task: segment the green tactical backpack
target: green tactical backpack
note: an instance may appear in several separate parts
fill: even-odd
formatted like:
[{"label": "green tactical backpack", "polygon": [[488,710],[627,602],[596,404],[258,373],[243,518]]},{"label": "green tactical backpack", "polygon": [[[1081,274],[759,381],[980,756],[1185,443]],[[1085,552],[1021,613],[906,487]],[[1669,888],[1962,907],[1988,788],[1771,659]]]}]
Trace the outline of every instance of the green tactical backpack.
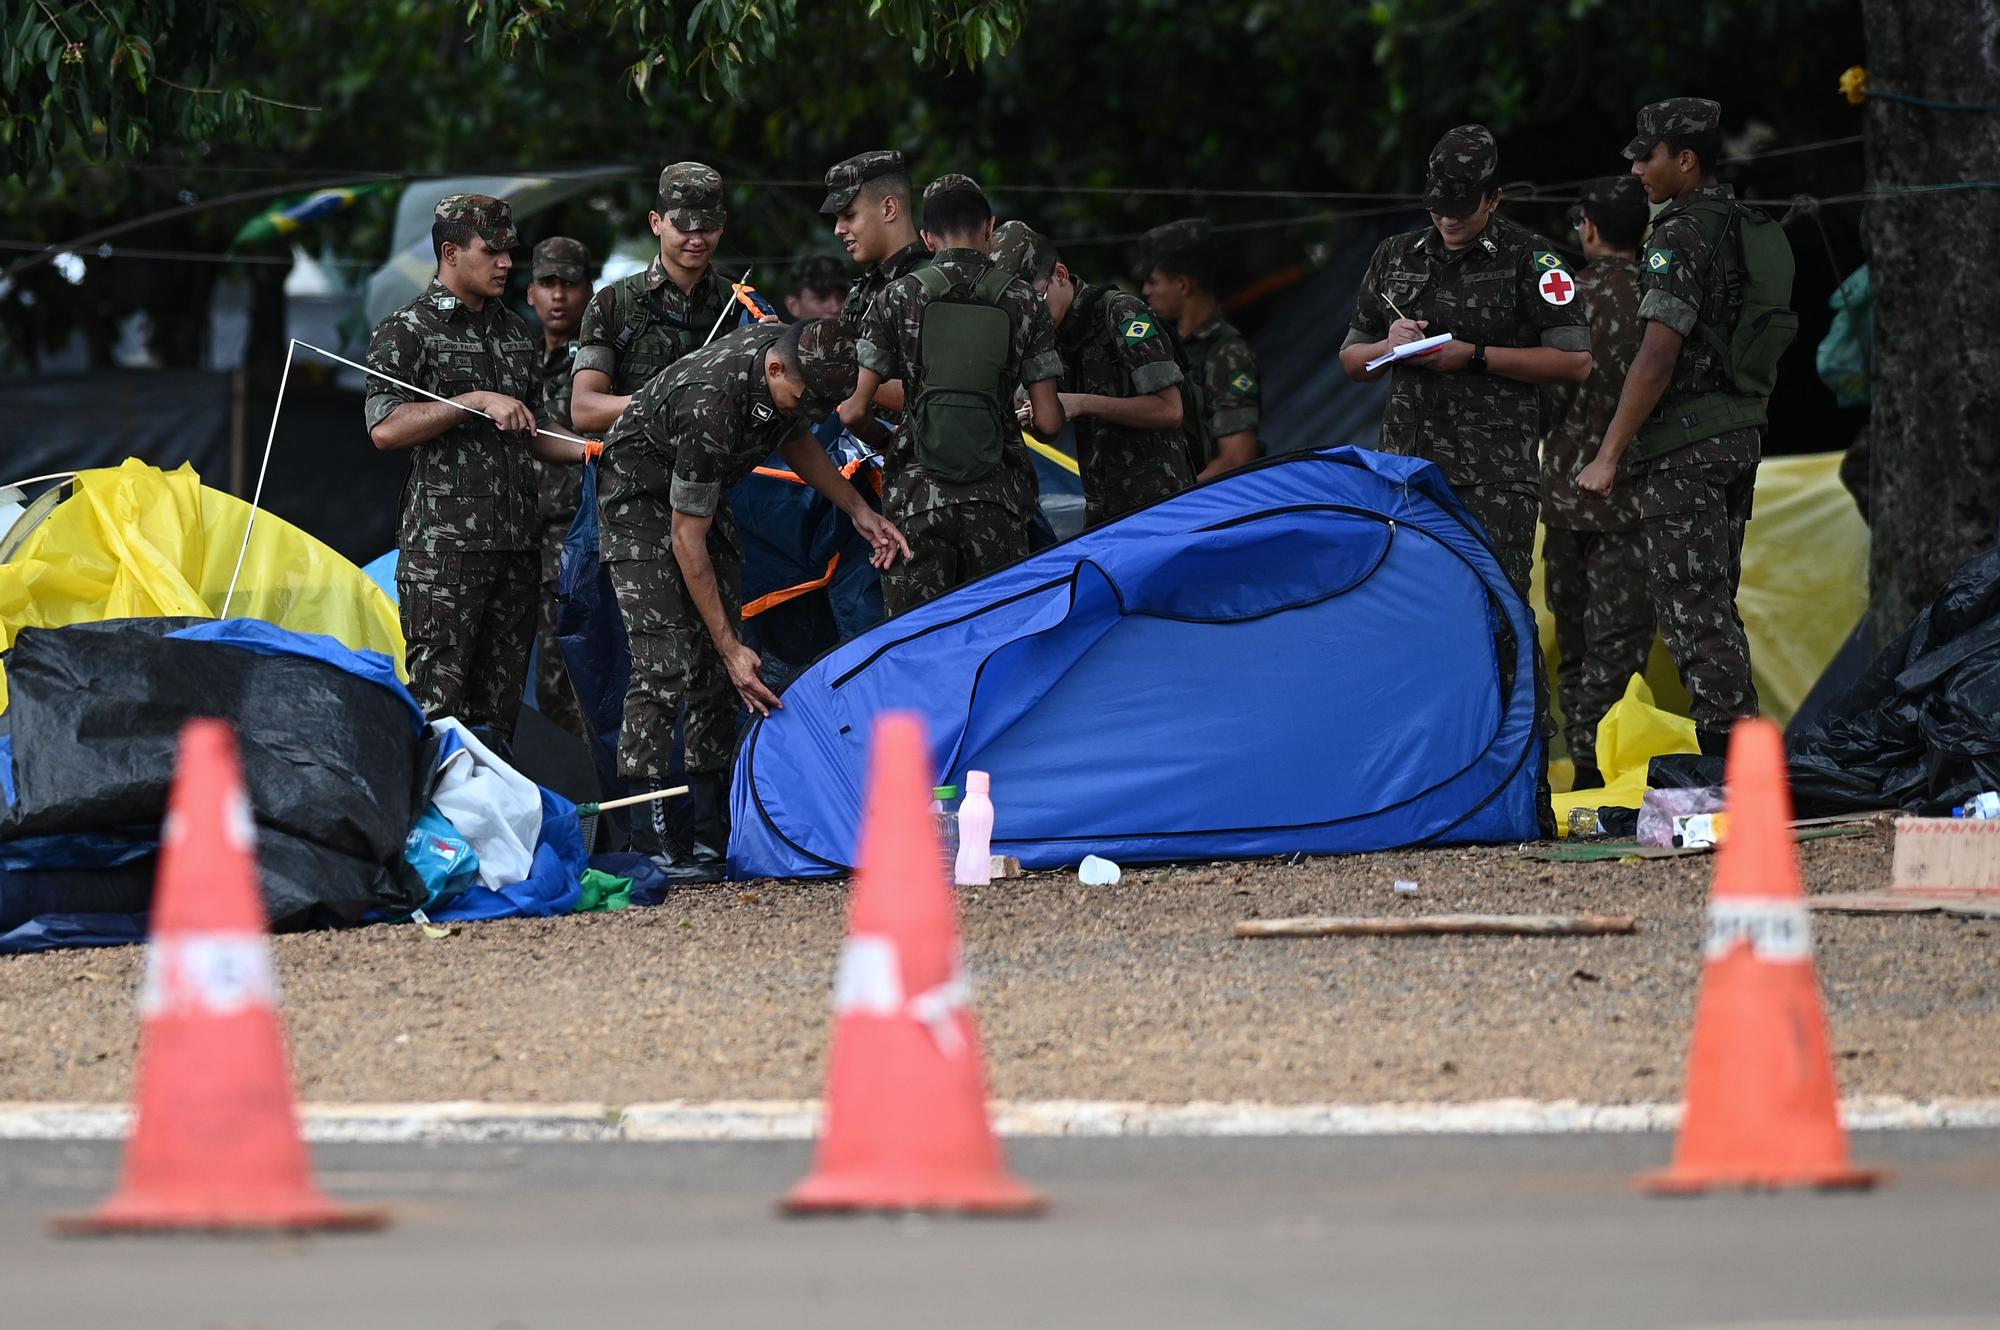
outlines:
[{"label": "green tactical backpack", "polygon": [[1006,441],[1019,433],[1010,402],[1004,399],[1003,387],[1012,341],[1012,319],[997,303],[1013,278],[1010,270],[994,265],[974,281],[956,283],[934,265],[916,271],[927,297],[919,327],[920,384],[909,414],[917,463],[943,482],[964,484],[983,480],[1000,466]]},{"label": "green tactical backpack", "polygon": [[1697,327],[1721,359],[1729,389],[1663,404],[1639,434],[1634,454],[1643,460],[1737,428],[1767,424],[1765,402],[1775,387],[1780,359],[1796,337],[1800,324],[1799,315],[1790,305],[1796,268],[1791,246],[1780,225],[1763,212],[1731,201],[1713,200],[1693,204],[1687,212],[1708,242],[1706,264],[1724,263],[1726,306],[1723,320],[1701,322]]},{"label": "green tactical backpack", "polygon": [[[1210,404],[1206,381],[1194,372],[1179,334],[1166,321],[1156,321],[1157,328],[1165,336],[1182,376],[1179,386],[1182,409],[1181,431],[1191,471],[1197,476],[1214,457],[1216,452],[1214,437],[1209,426]],[[1108,291],[1104,290],[1097,296],[1097,313],[1105,338],[1114,344],[1122,337],[1122,330],[1117,325]]]}]

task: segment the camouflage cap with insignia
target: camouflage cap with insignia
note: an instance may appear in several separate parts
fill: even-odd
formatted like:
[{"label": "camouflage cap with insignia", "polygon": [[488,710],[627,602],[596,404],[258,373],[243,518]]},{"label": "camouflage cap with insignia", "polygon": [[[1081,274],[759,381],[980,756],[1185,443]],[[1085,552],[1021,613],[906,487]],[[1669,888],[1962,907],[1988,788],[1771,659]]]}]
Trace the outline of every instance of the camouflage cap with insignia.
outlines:
[{"label": "camouflage cap with insignia", "polygon": [[1718,102],[1703,98],[1682,97],[1662,100],[1643,106],[1637,114],[1635,136],[1622,151],[1627,160],[1636,160],[1649,155],[1655,143],[1664,138],[1717,132],[1721,125],[1721,107]]},{"label": "camouflage cap with insignia", "polygon": [[870,150],[845,159],[828,170],[824,178],[828,192],[819,209],[820,214],[835,214],[847,208],[867,182],[888,176],[906,174],[907,170],[902,154],[894,150]]},{"label": "camouflage cap with insignia", "polygon": [[712,168],[696,162],[679,162],[666,167],[659,177],[656,210],[680,231],[704,231],[722,227],[727,221],[727,208],[723,198],[722,177]]},{"label": "camouflage cap with insignia", "polygon": [[534,282],[552,276],[563,282],[579,284],[588,281],[593,266],[589,250],[582,242],[568,237],[556,236],[546,238],[537,244],[532,251],[530,277]]},{"label": "camouflage cap with insignia", "polygon": [[513,226],[511,206],[506,200],[479,194],[455,194],[440,199],[434,209],[434,221],[468,225],[494,250],[507,250],[517,246],[520,240]]},{"label": "camouflage cap with insignia", "polygon": [[1422,204],[1427,211],[1450,217],[1463,217],[1475,211],[1482,200],[1482,188],[1498,171],[1497,145],[1490,131],[1483,125],[1467,124],[1448,130],[1438,141],[1429,155]]},{"label": "camouflage cap with insignia", "polygon": [[995,230],[992,257],[997,264],[1012,271],[1022,280],[1032,285],[1048,276],[1059,259],[1053,243],[1019,220],[1010,220],[999,225]]},{"label": "camouflage cap with insignia", "polygon": [[801,325],[797,346],[800,372],[807,391],[819,407],[830,410],[851,396],[859,382],[856,343],[836,317],[809,320]]}]

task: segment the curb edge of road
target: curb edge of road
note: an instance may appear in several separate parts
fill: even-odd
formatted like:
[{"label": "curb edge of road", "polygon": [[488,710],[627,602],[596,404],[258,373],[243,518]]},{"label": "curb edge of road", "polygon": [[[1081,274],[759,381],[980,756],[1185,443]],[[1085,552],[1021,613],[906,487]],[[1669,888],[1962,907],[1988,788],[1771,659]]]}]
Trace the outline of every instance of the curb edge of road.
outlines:
[{"label": "curb edge of road", "polygon": [[[993,1122],[1000,1135],[1017,1138],[1330,1137],[1458,1134],[1507,1135],[1666,1132],[1679,1127],[1681,1105],[1650,1103],[1615,1105],[1499,1098],[1469,1103],[1281,1104],[1201,1102],[1178,1104],[1084,1100],[994,1101]],[[818,1132],[821,1104],[813,1100],[747,1100],[619,1105],[604,1103],[511,1104],[476,1102],[303,1105],[299,1113],[305,1137],[315,1143],[721,1142],[812,1139]],[[1842,1118],[1849,1131],[2000,1128],[2000,1099],[1867,1097],[1843,1100]],[[0,1102],[0,1141],[85,1141],[122,1139],[129,1131],[132,1111],[122,1104]]]}]

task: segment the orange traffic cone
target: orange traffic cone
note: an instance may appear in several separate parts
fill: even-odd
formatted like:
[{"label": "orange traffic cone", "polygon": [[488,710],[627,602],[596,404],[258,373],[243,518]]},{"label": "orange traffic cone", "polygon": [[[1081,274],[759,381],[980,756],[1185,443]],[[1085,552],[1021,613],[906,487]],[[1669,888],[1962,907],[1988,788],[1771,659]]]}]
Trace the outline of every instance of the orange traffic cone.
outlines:
[{"label": "orange traffic cone", "polygon": [[1008,1174],[986,1112],[983,1059],[961,969],[955,901],[941,871],[939,841],[928,805],[929,763],[921,724],[914,715],[893,712],[877,724],[849,926],[836,985],[837,1022],[833,1040],[825,1122],[813,1173],[783,1201],[787,1213],[914,1209],[993,1213],[1033,1213],[1043,1208],[1043,1199]]},{"label": "orange traffic cone", "polygon": [[140,1004],[144,1025],[139,1056],[136,1122],[118,1190],[91,1214],[55,1219],[57,1232],[72,1235],[167,1229],[355,1229],[381,1226],[385,1214],[339,1208],[317,1188],[298,1127],[254,856],[254,825],[242,785],[234,734],[223,721],[194,720],[185,727],[167,813]]},{"label": "orange traffic cone", "polygon": [[1722,1187],[1868,1187],[1879,1173],[1853,1166],[1838,1110],[1837,1089],[1811,949],[1807,911],[1790,827],[1791,807],[1780,731],[1766,720],[1739,721],[1732,736],[1727,767],[1729,826],[1718,853],[1706,928],[1705,963],[1690,1053],[1684,1116],[1671,1167],[1640,1178],[1643,1189],[1656,1193],[1692,1193]]}]

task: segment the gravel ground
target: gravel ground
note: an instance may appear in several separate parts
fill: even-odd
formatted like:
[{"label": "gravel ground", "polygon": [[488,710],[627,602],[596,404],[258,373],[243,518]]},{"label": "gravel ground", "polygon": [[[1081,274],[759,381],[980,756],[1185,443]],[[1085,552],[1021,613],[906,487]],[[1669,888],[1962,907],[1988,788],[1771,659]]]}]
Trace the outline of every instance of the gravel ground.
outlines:
[{"label": "gravel ground", "polygon": [[[1699,927],[1712,859],[1565,865],[1525,862],[1508,847],[1135,870],[1114,888],[1083,888],[1072,875],[1048,874],[961,893],[966,939],[995,1093],[1006,1097],[1305,1102],[1529,1096],[1619,1103],[1676,1097],[1699,970]],[[280,937],[276,943],[301,1097],[324,1102],[461,1099],[623,1102],[814,1096],[822,1089],[830,986],[847,900],[842,884],[757,883],[688,891],[664,907],[611,915],[479,924],[437,941],[408,926]],[[1817,915],[1817,958],[1846,1093],[1981,1096],[2000,1094],[2000,920]],[[113,1101],[129,1093],[139,948],[0,958],[0,1099]],[[1626,912],[1640,919],[1637,936],[1566,939],[1422,938],[1236,941],[1229,929],[1241,917],[1464,912]],[[1886,885],[1891,847],[1886,832],[1801,846],[1809,891],[1855,891]],[[1396,895],[1395,879],[1418,881],[1418,896]]]}]

